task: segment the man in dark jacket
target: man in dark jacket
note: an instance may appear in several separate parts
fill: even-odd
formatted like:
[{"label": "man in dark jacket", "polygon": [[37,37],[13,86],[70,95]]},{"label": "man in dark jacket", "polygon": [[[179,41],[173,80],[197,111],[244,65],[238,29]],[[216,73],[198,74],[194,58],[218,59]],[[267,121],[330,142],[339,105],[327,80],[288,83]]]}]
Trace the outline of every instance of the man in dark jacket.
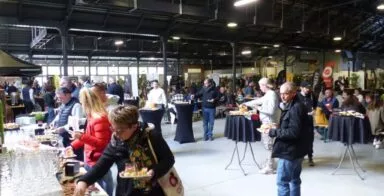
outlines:
[{"label": "man in dark jacket", "polygon": [[124,91],[122,87],[118,84],[116,82],[115,78],[110,78],[109,81],[109,85],[107,91],[108,94],[116,95],[120,97],[119,98],[118,104],[122,104],[124,99]]},{"label": "man in dark jacket", "polygon": [[311,126],[305,106],[299,100],[296,94],[296,91],[293,83],[287,82],[282,85],[280,89],[280,95],[283,103],[280,106],[282,110],[282,113],[279,127],[270,129],[264,132],[268,132],[270,137],[274,137],[275,139],[272,156],[279,158],[277,169],[277,174],[278,196],[300,196],[300,186],[301,182],[300,175],[301,174],[303,157],[309,152],[309,141]]},{"label": "man in dark jacket", "polygon": [[213,130],[215,117],[216,109],[216,102],[217,102],[219,98],[212,79],[208,79],[204,80],[204,87],[196,94],[196,98],[202,98],[203,123],[204,131],[204,139],[205,141],[209,140],[212,141],[213,139]]},{"label": "man in dark jacket", "polygon": [[[307,113],[311,123],[311,126],[314,127],[313,122],[313,117],[314,109],[317,104],[317,103],[311,91],[312,86],[311,85],[311,84],[305,81],[303,81],[300,86],[300,93],[297,95],[299,99],[304,105],[306,107]],[[308,155],[308,161],[310,167],[314,166],[313,155],[313,149],[314,135],[314,131],[311,131],[310,133],[311,138],[310,139],[310,147]]]}]

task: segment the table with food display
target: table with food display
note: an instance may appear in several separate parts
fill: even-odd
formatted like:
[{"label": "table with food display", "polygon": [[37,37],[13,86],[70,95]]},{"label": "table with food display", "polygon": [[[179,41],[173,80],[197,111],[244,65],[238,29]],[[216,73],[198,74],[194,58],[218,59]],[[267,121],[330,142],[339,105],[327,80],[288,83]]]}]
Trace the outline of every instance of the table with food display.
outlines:
[{"label": "table with food display", "polygon": [[153,133],[162,135],[161,124],[161,122],[165,111],[164,110],[164,109],[158,107],[154,104],[150,104],[152,103],[148,104],[144,107],[139,110],[139,113],[141,117],[143,122],[147,123],[151,123],[154,124],[155,128],[154,127]]},{"label": "table with food display", "polygon": [[362,176],[359,171],[366,172],[361,166],[358,161],[353,145],[357,143],[364,144],[368,143],[372,139],[370,124],[368,118],[364,115],[360,113],[352,111],[343,111],[339,112],[335,112],[331,115],[328,128],[328,136],[330,140],[334,141],[338,141],[344,144],[345,148],[342,156],[338,166],[332,174],[336,174],[336,173],[345,159],[347,152],[354,170],[361,180],[365,180]]},{"label": "table with food display", "polygon": [[[248,146],[250,148],[253,160],[257,167],[260,168],[260,167],[255,158],[252,147],[251,142],[261,141],[261,133],[256,129],[260,127],[259,117],[256,111],[248,111],[245,106],[240,106],[238,111],[230,111],[226,118],[226,120],[224,136],[234,141],[235,145],[229,164],[224,168],[227,169],[232,164],[235,153],[237,153],[238,163],[244,175],[246,175],[246,173],[242,166],[242,163],[245,158]],[[238,142],[245,142],[245,147],[243,156],[240,160],[240,154],[238,146]]]},{"label": "table with food display", "polygon": [[[57,195],[72,196],[74,193],[76,179],[85,173],[82,162],[73,159],[76,157],[71,149],[66,149],[59,147],[59,137],[54,131],[49,129],[45,124],[25,124],[9,123],[4,125],[5,131],[5,140],[0,158],[0,196],[13,196],[11,195],[36,196],[40,195],[49,196],[59,196]],[[106,192],[97,184],[89,187],[86,195],[95,196],[107,196]]]}]

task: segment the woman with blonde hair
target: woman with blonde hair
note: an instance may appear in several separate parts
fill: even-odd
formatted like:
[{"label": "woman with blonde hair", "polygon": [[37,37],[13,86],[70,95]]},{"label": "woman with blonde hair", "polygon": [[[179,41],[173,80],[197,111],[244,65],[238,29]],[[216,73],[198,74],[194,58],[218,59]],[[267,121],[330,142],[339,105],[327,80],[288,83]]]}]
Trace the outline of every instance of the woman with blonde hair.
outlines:
[{"label": "woman with blonde hair", "polygon": [[[76,140],[72,142],[71,146],[74,150],[84,146],[85,158],[85,166],[86,170],[90,170],[96,163],[101,156],[104,150],[107,146],[110,141],[112,134],[111,125],[108,119],[108,115],[103,102],[93,91],[87,88],[83,88],[80,92],[80,102],[87,117],[87,123],[85,133],[79,132],[77,131],[73,132],[72,137]],[[97,182],[102,186],[102,187],[109,195],[113,195],[113,181],[112,176],[110,170],[102,179]]]}]

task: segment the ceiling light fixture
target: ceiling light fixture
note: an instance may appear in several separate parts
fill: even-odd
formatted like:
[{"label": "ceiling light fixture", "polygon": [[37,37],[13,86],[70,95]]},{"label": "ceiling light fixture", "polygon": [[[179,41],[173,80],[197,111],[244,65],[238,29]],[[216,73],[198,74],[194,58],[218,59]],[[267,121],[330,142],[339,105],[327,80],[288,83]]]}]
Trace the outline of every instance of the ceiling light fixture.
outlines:
[{"label": "ceiling light fixture", "polygon": [[100,36],[96,39],[101,40],[103,38]]},{"label": "ceiling light fixture", "polygon": [[268,46],[263,46],[262,48],[264,49],[268,49]]},{"label": "ceiling light fixture", "polygon": [[234,4],[235,7],[238,7],[246,5],[252,3],[259,1],[257,0],[237,0]]},{"label": "ceiling light fixture", "polygon": [[335,41],[341,41],[342,39],[342,37],[340,36],[336,36],[332,39]]},{"label": "ceiling light fixture", "polygon": [[379,4],[378,3],[377,10],[384,10],[384,2]]},{"label": "ceiling light fixture", "polygon": [[244,50],[240,53],[243,55],[249,55],[253,52],[251,50],[247,49]]},{"label": "ceiling light fixture", "polygon": [[172,39],[175,40],[180,40],[180,37],[176,36],[173,36]]},{"label": "ceiling light fixture", "polygon": [[227,27],[232,28],[234,28],[238,26],[237,23],[233,22],[229,22],[227,25]]},{"label": "ceiling light fixture", "polygon": [[336,53],[340,53],[342,51],[340,49],[336,49],[335,52]]},{"label": "ceiling light fixture", "polygon": [[123,44],[125,42],[121,40],[117,40],[113,43],[117,46],[119,46]]},{"label": "ceiling light fixture", "polygon": [[278,48],[281,46],[279,44],[275,44],[274,46],[273,44],[273,47]]}]

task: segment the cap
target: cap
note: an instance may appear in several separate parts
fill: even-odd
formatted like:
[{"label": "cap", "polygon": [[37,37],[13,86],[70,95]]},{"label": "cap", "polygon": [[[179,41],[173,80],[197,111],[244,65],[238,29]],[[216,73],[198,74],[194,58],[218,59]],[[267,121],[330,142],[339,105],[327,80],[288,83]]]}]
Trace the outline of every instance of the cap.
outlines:
[{"label": "cap", "polygon": [[302,87],[311,88],[312,86],[309,82],[305,81],[302,81],[300,85],[300,87]]}]

